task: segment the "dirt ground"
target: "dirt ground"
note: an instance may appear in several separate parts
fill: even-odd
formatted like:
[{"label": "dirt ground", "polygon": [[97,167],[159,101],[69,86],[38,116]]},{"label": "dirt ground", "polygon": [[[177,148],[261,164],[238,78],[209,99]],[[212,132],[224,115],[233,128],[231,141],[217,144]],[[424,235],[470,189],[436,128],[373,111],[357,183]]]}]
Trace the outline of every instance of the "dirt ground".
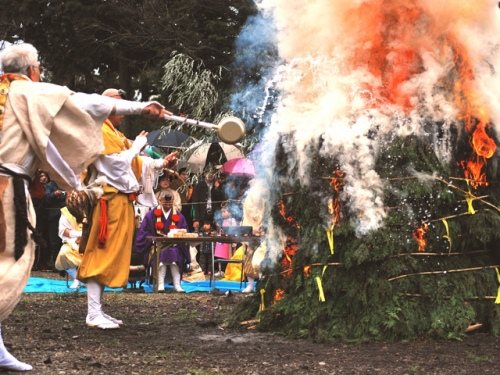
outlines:
[{"label": "dirt ground", "polygon": [[[33,374],[306,374],[500,374],[499,348],[500,339],[480,332],[471,333],[464,341],[436,341],[421,339],[404,343],[379,343],[356,344],[340,341],[323,344],[302,340],[291,340],[275,334],[258,332],[249,323],[236,328],[223,328],[224,319],[244,295],[225,296],[206,293],[174,294],[133,294],[106,292],[104,296],[104,312],[124,320],[124,324],[120,329],[103,331],[89,328],[85,325],[86,307],[86,294],[25,294],[13,314],[2,323],[3,336],[7,347],[16,357],[34,366]],[[33,276],[45,276],[37,272]]]}]

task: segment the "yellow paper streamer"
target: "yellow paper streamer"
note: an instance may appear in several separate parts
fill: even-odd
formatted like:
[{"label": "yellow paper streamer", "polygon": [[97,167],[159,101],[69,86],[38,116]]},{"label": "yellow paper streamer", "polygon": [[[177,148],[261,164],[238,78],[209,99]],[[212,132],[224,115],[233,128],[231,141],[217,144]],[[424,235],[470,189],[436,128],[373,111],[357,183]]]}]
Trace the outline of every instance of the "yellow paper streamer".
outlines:
[{"label": "yellow paper streamer", "polygon": [[265,289],[261,289],[260,291],[261,297],[261,310],[264,310],[265,308],[264,299]]},{"label": "yellow paper streamer", "polygon": [[325,229],[327,234],[328,239],[331,252],[332,256],[334,253],[334,233],[333,231],[334,227],[334,223],[331,228],[327,228]]},{"label": "yellow paper streamer", "polygon": [[[497,293],[497,297],[495,301],[495,304],[500,304],[500,287],[499,285]],[[497,278],[500,284],[500,273],[498,269],[499,268],[495,268],[497,274]]]},{"label": "yellow paper streamer", "polygon": [[449,231],[449,227],[447,222],[446,219],[442,219],[443,224],[444,223],[447,233],[448,234],[442,237],[448,239],[450,245],[449,252],[450,255],[451,251],[452,243]]},{"label": "yellow paper streamer", "polygon": [[323,268],[322,275],[322,278],[324,274],[328,266],[329,265],[325,265]]},{"label": "yellow paper streamer", "polygon": [[322,286],[322,283],[320,277],[317,277],[315,278],[318,285],[319,293],[319,301],[324,302],[326,301],[325,298]]},{"label": "yellow paper streamer", "polygon": [[[473,200],[473,198],[470,189],[470,185],[468,188],[468,194],[465,195],[466,200],[468,205],[468,213],[473,215],[474,213],[475,215],[475,211],[472,204]],[[469,185],[469,180],[467,180],[467,185]]]}]

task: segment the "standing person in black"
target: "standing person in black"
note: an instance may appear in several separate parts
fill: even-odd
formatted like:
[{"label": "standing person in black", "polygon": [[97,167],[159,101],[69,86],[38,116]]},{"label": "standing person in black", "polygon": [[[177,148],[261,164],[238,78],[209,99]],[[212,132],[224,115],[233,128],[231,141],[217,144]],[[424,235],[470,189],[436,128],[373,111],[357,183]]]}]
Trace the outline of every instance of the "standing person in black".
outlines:
[{"label": "standing person in black", "polygon": [[193,220],[193,227],[196,231],[200,228],[200,224],[207,220],[213,221],[215,213],[221,209],[221,204],[224,200],[225,196],[223,190],[218,188],[220,185],[218,181],[215,181],[215,170],[212,169],[205,173],[205,179],[198,182],[194,187],[191,201],[193,204],[195,212],[195,216]]},{"label": "standing person in black", "polygon": [[179,171],[179,176],[174,176],[173,180],[170,184],[170,188],[178,192],[181,199],[182,208],[181,212],[188,224],[189,230],[193,231],[191,211],[191,206],[190,202],[193,191],[193,187],[189,183],[189,174],[186,168],[181,168]]},{"label": "standing person in black", "polygon": [[44,187],[45,193],[42,206],[45,213],[44,217],[46,221],[46,225],[45,229],[42,233],[47,243],[49,250],[49,259],[51,258],[51,264],[49,268],[53,269],[52,265],[55,261],[62,245],[62,241],[58,234],[59,230],[60,209],[65,206],[66,194],[64,191],[60,190],[55,181],[51,181],[48,173],[40,170],[39,175],[40,181]]},{"label": "standing person in black", "polygon": [[[37,232],[43,234],[48,233],[47,225],[48,223],[46,210],[44,208],[44,188],[41,184],[41,194],[35,197],[32,197],[32,200],[35,211],[36,217],[36,228]],[[46,240],[44,245],[36,245],[36,249],[35,262],[33,266],[33,270],[37,270],[46,271],[49,267],[51,256],[49,246]],[[37,171],[35,178],[40,180],[40,171]],[[45,234],[44,237],[45,240]]]}]

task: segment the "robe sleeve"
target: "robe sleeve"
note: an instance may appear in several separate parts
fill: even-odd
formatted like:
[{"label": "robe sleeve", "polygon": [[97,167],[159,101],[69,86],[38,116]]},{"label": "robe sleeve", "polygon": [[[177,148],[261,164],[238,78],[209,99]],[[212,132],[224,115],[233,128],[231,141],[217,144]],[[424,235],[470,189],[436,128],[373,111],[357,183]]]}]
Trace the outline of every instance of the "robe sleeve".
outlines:
[{"label": "robe sleeve", "polygon": [[180,195],[176,190],[172,190],[173,194],[174,201],[173,205],[174,207],[177,211],[181,211],[182,209],[182,204]]},{"label": "robe sleeve", "polygon": [[156,218],[154,218],[154,211],[150,211],[145,217],[141,225],[137,234],[134,246],[134,252],[143,253],[147,253],[152,245],[152,241],[147,238],[149,236],[156,236],[155,226]]},{"label": "robe sleeve", "polygon": [[[188,272],[188,264],[192,263],[191,262],[190,244],[180,244],[178,245],[177,245],[184,259],[186,260],[182,266],[182,271],[184,272]],[[181,213],[177,213],[179,216],[179,220],[177,224],[177,227],[181,229],[188,229],[188,226],[186,220],[182,214]]]}]

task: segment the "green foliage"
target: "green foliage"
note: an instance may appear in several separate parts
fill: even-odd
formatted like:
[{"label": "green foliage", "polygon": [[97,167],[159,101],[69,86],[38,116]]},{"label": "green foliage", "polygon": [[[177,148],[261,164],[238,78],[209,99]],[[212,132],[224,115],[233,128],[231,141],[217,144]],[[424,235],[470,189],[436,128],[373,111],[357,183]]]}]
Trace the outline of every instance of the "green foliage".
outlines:
[{"label": "green foliage", "polygon": [[169,103],[175,107],[178,112],[183,112],[186,116],[202,120],[211,120],[210,116],[212,115],[218,101],[218,93],[216,87],[217,82],[221,79],[221,70],[216,74],[205,68],[203,62],[197,62],[189,56],[182,54],[176,54],[164,67],[164,74],[162,78],[162,89]]},{"label": "green foliage", "polygon": [[[266,271],[266,280],[259,285],[265,289],[266,309],[258,313],[260,320],[259,329],[279,331],[293,337],[306,337],[321,341],[337,338],[391,340],[403,340],[424,334],[450,339],[462,339],[468,325],[478,321],[493,334],[500,334],[499,310],[487,296],[496,296],[498,284],[494,269],[485,267],[500,264],[498,249],[500,242],[500,213],[495,209],[476,199],[473,203],[476,214],[468,215],[468,205],[465,198],[468,187],[464,180],[450,184],[450,176],[459,174],[453,168],[440,162],[425,142],[415,137],[399,137],[379,154],[376,165],[377,171],[387,181],[384,190],[384,204],[389,208],[384,227],[365,236],[355,236],[352,214],[346,209],[346,202],[341,202],[341,220],[334,230],[335,254],[331,255],[325,229],[332,225],[324,220],[328,199],[336,199],[336,193],[329,185],[329,181],[318,176],[331,176],[336,167],[336,161],[320,158],[312,149],[311,184],[305,186],[294,178],[293,150],[278,146],[276,161],[277,185],[273,187],[276,200],[283,199],[285,214],[278,205],[271,209],[272,220],[298,247],[293,257],[292,272],[283,276],[280,267]],[[423,223],[427,223],[425,254],[420,252],[414,233]],[[488,195],[488,202],[498,203],[498,193],[495,189],[481,187],[470,191],[477,196]],[[246,309],[256,312],[260,299],[260,293],[255,297],[246,301]],[[323,273],[323,266],[312,267],[311,276],[305,276],[304,267],[315,263],[324,264],[333,263],[342,265],[329,265]],[[320,302],[316,277],[320,277],[326,301]],[[277,289],[285,290],[281,300],[274,301]],[[292,144],[285,135],[279,144]],[[447,217],[449,233],[441,219]],[[451,238],[451,243],[445,239],[446,234]],[[470,268],[479,269],[459,272]]]},{"label": "green foliage", "polygon": [[[0,40],[15,42],[20,40],[31,43],[40,51],[41,60],[47,71],[43,78],[54,83],[66,85],[72,90],[91,93],[99,93],[110,87],[120,88],[126,91],[130,100],[139,97],[146,101],[151,95],[157,95],[161,89],[159,82],[163,72],[163,67],[169,60],[174,50],[203,64],[206,71],[221,78],[215,85],[217,95],[228,100],[232,79],[229,68],[221,69],[230,66],[234,59],[234,42],[249,15],[256,12],[254,2],[247,0],[88,0],[84,1],[72,0],[63,1],[37,0],[3,0],[0,15]],[[134,135],[127,122],[122,130],[130,137]],[[133,129],[149,128],[140,124]],[[218,111],[222,108],[220,104],[211,111]],[[177,95],[190,95],[189,91]]]}]

